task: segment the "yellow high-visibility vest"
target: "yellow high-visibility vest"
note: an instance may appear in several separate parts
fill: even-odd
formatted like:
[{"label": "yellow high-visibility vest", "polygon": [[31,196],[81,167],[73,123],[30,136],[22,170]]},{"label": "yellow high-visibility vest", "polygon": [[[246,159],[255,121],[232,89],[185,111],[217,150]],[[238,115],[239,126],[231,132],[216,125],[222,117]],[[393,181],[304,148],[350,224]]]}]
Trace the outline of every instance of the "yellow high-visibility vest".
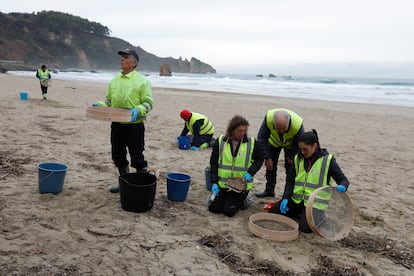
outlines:
[{"label": "yellow high-visibility vest", "polygon": [[[273,147],[277,147],[292,148],[292,144],[295,136],[299,131],[301,127],[303,120],[299,115],[294,112],[287,109],[271,109],[273,110],[268,110],[266,116],[266,120],[267,126],[270,131],[270,136],[268,140]],[[285,110],[290,116],[291,121],[290,126],[288,132],[283,134],[281,139],[275,127],[274,118],[274,114],[280,110]]]},{"label": "yellow high-visibility vest", "polygon": [[[294,164],[296,172],[295,183],[293,191],[292,199],[294,202],[299,204],[302,201],[304,201],[304,205],[307,206],[308,199],[313,192],[318,188],[326,186],[331,186],[332,180],[329,176],[328,180],[328,172],[329,168],[333,155],[329,154],[318,158],[313,164],[309,172],[307,172],[304,166],[304,160],[302,157],[299,161],[298,154],[296,154],[294,160]],[[329,201],[331,197],[330,193],[321,191],[318,194],[314,201],[313,206],[314,207],[321,210],[326,210],[329,205]]]},{"label": "yellow high-visibility vest", "polygon": [[[226,141],[223,140],[224,136],[220,135],[218,139],[219,147],[218,177],[218,185],[222,188],[227,188],[226,183],[229,178],[242,177],[246,173],[253,162],[253,151],[255,144],[255,139],[252,137],[248,137],[247,142],[243,142],[240,144],[238,152],[235,158],[232,153],[230,144]],[[248,182],[246,189],[249,190],[253,188],[253,182]]]},{"label": "yellow high-visibility vest", "polygon": [[204,115],[199,113],[193,112],[192,113],[190,120],[186,121],[186,126],[189,131],[194,134],[193,130],[193,126],[196,121],[202,119],[204,119],[203,124],[200,128],[200,130],[199,135],[210,134],[214,134],[214,127],[210,120]]},{"label": "yellow high-visibility vest", "polygon": [[47,70],[44,71],[40,69],[38,69],[38,74],[40,82],[41,81],[44,79],[48,79],[49,77],[49,71]]}]

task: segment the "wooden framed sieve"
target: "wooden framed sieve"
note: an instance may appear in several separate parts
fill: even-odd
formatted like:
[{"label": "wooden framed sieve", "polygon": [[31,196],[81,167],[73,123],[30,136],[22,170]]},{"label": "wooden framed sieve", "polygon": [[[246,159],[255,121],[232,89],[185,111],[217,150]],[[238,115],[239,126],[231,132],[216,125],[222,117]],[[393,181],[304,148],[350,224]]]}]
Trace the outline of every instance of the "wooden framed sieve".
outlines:
[{"label": "wooden framed sieve", "polygon": [[40,81],[43,86],[48,87],[52,86],[52,81],[53,80],[49,79],[45,78],[47,79],[41,79],[41,81]]},{"label": "wooden framed sieve", "polygon": [[86,112],[86,116],[93,119],[106,121],[117,122],[130,122],[131,120],[131,111],[128,109],[118,108],[114,108],[103,106],[92,106],[87,108]]},{"label": "wooden framed sieve", "polygon": [[226,184],[226,185],[229,189],[234,191],[238,193],[240,193],[246,190],[247,184],[247,182],[240,177],[236,177],[238,178],[231,178],[227,179]]},{"label": "wooden framed sieve", "polygon": [[309,198],[306,208],[306,219],[312,231],[316,234],[322,237],[333,241],[342,239],[348,235],[353,225],[354,217],[354,210],[352,202],[348,194],[338,192],[336,187],[320,187],[313,192]]},{"label": "wooden framed sieve", "polygon": [[[296,239],[299,235],[299,227],[298,223],[294,220],[285,216],[272,213],[260,212],[250,216],[248,225],[250,232],[259,237],[270,240],[275,241],[290,241]],[[283,228],[287,228],[289,230],[275,230],[263,227],[257,224],[255,224],[260,221],[267,221],[283,226]]]}]

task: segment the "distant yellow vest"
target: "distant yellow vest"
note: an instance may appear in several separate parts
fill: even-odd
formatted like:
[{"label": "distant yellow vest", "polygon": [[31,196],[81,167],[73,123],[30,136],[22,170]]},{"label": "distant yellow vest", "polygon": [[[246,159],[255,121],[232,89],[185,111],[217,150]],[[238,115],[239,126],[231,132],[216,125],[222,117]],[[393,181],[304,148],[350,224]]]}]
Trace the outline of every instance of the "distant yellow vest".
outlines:
[{"label": "distant yellow vest", "polygon": [[40,82],[43,79],[48,79],[49,77],[49,71],[47,70],[43,71],[40,69],[38,69],[38,74]]},{"label": "distant yellow vest", "polygon": [[205,116],[199,113],[192,112],[192,114],[190,120],[186,121],[186,126],[189,131],[194,134],[193,130],[193,126],[196,121],[202,119],[204,119],[203,124],[200,128],[200,132],[199,135],[212,134],[214,134],[214,127],[210,120]]},{"label": "distant yellow vest", "polygon": [[[226,183],[229,178],[242,177],[249,169],[253,162],[253,151],[255,144],[255,139],[252,137],[248,137],[248,141],[240,144],[238,152],[236,157],[232,156],[231,148],[230,144],[226,141],[223,140],[224,136],[220,135],[218,139],[219,147],[219,151],[218,176],[218,184],[222,189],[227,188]],[[253,182],[248,182],[246,189],[249,190],[253,188]]]},{"label": "distant yellow vest", "polygon": [[[298,154],[296,154],[294,160],[294,164],[296,173],[295,184],[293,191],[292,200],[298,204],[302,201],[304,201],[304,205],[307,206],[308,200],[311,194],[318,188],[326,186],[331,186],[332,179],[330,177],[328,180],[328,174],[329,168],[333,155],[329,154],[318,158],[313,164],[309,172],[308,173],[304,167],[304,158],[298,160]],[[314,201],[313,206],[314,207],[321,210],[326,210],[329,205],[329,201],[331,197],[329,193],[324,192],[320,192]]]},{"label": "distant yellow vest", "polygon": [[[268,140],[270,144],[274,147],[292,148],[292,144],[295,136],[299,131],[301,127],[303,120],[299,115],[292,111],[285,109],[271,109],[273,110],[268,110],[266,116],[266,120],[267,126],[270,131],[270,136]],[[274,119],[274,114],[280,110],[284,110],[290,115],[291,121],[290,126],[288,132],[283,134],[281,140],[277,131],[275,128]]]}]

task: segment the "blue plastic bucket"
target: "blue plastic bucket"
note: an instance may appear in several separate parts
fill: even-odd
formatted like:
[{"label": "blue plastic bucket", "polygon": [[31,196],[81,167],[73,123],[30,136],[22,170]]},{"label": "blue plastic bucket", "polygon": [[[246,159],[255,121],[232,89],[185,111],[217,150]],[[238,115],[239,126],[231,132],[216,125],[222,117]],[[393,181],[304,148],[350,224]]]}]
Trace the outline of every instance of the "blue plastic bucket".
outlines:
[{"label": "blue plastic bucket", "polygon": [[28,98],[28,93],[26,92],[20,92],[20,99],[23,100],[27,100]]},{"label": "blue plastic bucket", "polygon": [[119,181],[121,204],[122,209],[126,211],[133,212],[144,212],[150,210],[153,206],[154,201],[156,192],[156,182],[157,180],[155,175],[148,173],[129,173],[119,177]]},{"label": "blue plastic bucket", "polygon": [[181,136],[179,137],[178,138],[178,143],[179,149],[186,150],[190,149],[190,144],[191,138],[188,136]]},{"label": "blue plastic bucket", "polygon": [[167,196],[169,200],[174,201],[184,201],[186,198],[188,193],[189,187],[191,181],[191,177],[189,175],[178,173],[170,173],[166,175],[167,181]]},{"label": "blue plastic bucket", "polygon": [[205,175],[206,189],[209,191],[211,191],[212,183],[211,185],[210,172],[210,168],[209,166],[205,168]]},{"label": "blue plastic bucket", "polygon": [[38,181],[39,191],[41,194],[45,193],[49,193],[56,194],[60,193],[62,190],[67,169],[66,165],[58,163],[39,163],[38,166]]}]

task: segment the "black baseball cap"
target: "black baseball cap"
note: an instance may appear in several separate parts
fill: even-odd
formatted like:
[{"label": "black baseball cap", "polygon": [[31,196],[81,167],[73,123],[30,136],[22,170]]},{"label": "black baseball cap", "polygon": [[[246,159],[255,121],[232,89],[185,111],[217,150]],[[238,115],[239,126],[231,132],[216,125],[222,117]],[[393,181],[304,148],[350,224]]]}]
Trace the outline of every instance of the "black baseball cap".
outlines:
[{"label": "black baseball cap", "polygon": [[139,61],[139,57],[137,53],[133,50],[128,48],[127,49],[118,51],[118,55],[133,55],[137,61]]}]

